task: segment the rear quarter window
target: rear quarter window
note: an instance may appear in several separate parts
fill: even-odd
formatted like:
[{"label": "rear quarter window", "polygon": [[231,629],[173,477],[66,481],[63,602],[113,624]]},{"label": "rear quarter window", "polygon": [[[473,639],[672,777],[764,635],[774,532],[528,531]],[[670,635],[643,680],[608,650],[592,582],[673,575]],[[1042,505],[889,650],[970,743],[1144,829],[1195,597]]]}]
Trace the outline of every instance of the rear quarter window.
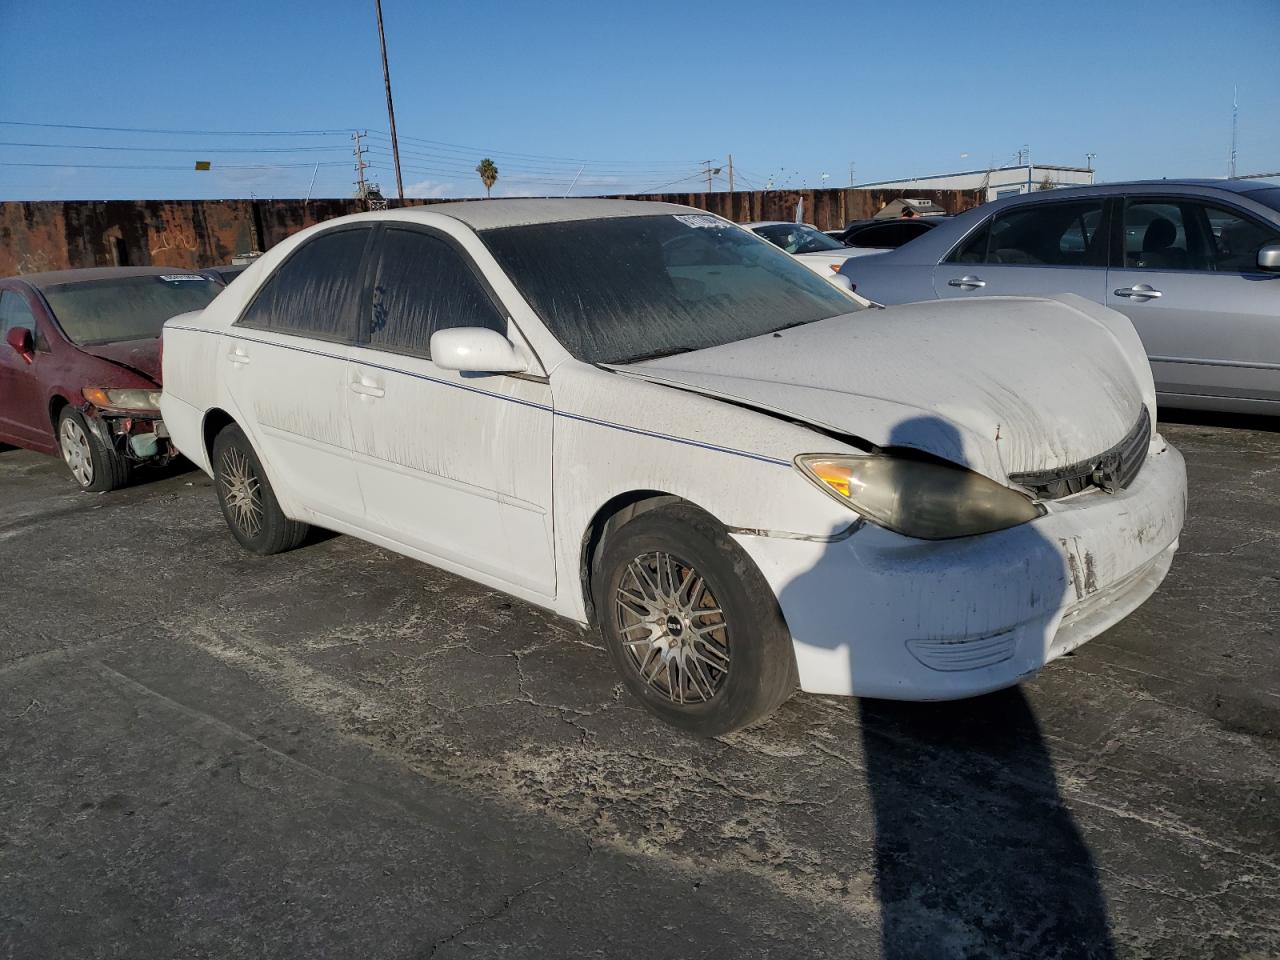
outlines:
[{"label": "rear quarter window", "polygon": [[311,238],[291,254],[266,280],[235,325],[338,342],[355,342],[358,334],[358,313],[362,290],[362,270],[364,251],[372,231],[371,226],[332,230]]}]

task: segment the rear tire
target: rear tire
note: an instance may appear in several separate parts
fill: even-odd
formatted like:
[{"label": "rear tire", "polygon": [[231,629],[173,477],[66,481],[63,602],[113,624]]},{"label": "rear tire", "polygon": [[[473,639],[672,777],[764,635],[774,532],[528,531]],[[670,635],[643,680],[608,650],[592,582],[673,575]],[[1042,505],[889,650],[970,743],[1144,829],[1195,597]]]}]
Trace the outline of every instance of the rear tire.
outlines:
[{"label": "rear tire", "polygon": [[293,549],[304,540],[309,530],[309,525],[288,518],[281,509],[260,461],[244,433],[237,425],[231,424],[223,428],[215,437],[212,453],[212,464],[220,508],[228,527],[235,538],[247,551],[257,555],[270,555]]},{"label": "rear tire", "polygon": [[677,503],[643,512],[605,537],[593,582],[595,606],[603,639],[627,688],[645,707],[670,724],[706,737],[737,731],[772,714],[796,690],[797,674],[791,638],[772,590],[756,566],[716,520],[692,505]]},{"label": "rear tire", "polygon": [[109,492],[127,484],[131,476],[130,463],[113,448],[103,443],[91,428],[81,412],[70,406],[65,406],[58,416],[58,443],[64,460],[78,486],[86,492]]}]

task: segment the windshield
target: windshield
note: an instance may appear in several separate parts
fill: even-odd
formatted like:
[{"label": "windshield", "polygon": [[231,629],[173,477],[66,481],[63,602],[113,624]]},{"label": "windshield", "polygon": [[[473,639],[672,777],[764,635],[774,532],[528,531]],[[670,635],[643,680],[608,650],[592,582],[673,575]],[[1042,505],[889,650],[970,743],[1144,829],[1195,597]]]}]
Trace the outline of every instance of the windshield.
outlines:
[{"label": "windshield", "polygon": [[158,337],[166,320],[176,315],[205,307],[223,287],[207,277],[175,273],[171,275],[135,276],[56,285],[45,288],[43,293],[65,335],[76,344],[94,345],[127,340]]},{"label": "windshield", "polygon": [[480,235],[495,258],[556,338],[579,360],[595,363],[623,363],[720,345],[859,310],[861,304],[798,262],[741,229],[709,215],[655,215],[541,224],[485,230]]},{"label": "windshield", "polygon": [[753,228],[755,232],[789,253],[800,254],[844,249],[844,244],[805,224],[771,224]]}]

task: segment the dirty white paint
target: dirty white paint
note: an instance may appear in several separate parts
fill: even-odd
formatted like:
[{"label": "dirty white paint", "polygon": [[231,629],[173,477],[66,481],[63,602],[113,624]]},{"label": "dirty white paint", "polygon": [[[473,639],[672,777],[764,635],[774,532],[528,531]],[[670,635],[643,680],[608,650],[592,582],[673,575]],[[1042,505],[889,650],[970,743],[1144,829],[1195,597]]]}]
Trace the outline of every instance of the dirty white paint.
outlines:
[{"label": "dirty white paint", "polygon": [[[794,636],[802,686],[815,691],[910,698],[956,697],[1014,683],[1066,649],[1091,637],[1146,598],[1162,578],[1182,524],[1186,484],[1180,456],[1156,437],[1139,481],[1114,497],[1095,491],[1047,504],[1045,517],[1001,533],[944,542],[915,541],[870,524],[815,487],[792,464],[800,453],[851,453],[868,444],[915,446],[1007,483],[1008,473],[1065,466],[1109,449],[1127,434],[1144,402],[1154,416],[1154,389],[1139,341],[1124,317],[1085,301],[1002,298],[867,310],[748,341],[610,370],[575,361],[547,331],[485,249],[470,225],[584,216],[577,201],[542,207],[453,204],[348,217],[304,231],[264,255],[200,315],[175,318],[165,330],[163,413],[178,446],[208,472],[201,427],[211,409],[232,415],[256,446],[286,513],[429,562],[583,622],[587,615],[580,577],[584,532],[612,498],[642,490],[675,495],[705,509],[727,526],[773,587]],[[464,375],[436,367],[430,360],[232,326],[254,291],[293,249],[315,233],[353,220],[425,223],[454,237],[489,281],[511,319],[510,338],[530,363],[529,375]],[[590,217],[688,211],[678,206],[592,202]],[[1109,598],[1105,609],[1083,608],[1094,592]],[[1062,622],[1072,623],[1069,637],[1054,646]]]}]

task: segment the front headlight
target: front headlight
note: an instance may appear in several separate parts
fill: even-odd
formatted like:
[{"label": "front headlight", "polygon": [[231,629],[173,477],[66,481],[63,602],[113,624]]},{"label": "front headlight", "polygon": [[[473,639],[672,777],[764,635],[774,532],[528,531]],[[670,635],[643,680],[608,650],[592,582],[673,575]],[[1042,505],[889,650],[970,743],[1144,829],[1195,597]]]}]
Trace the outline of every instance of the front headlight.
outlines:
[{"label": "front headlight", "polygon": [[802,473],[819,487],[872,522],[909,537],[930,540],[949,539],[996,531],[1022,524],[1045,514],[1044,508],[1029,497],[970,470],[936,461],[883,455],[856,456],[811,454],[798,457],[795,463]]},{"label": "front headlight", "polygon": [[101,409],[148,413],[158,412],[160,408],[161,390],[131,389],[110,389],[87,387],[82,391],[86,400]]}]

